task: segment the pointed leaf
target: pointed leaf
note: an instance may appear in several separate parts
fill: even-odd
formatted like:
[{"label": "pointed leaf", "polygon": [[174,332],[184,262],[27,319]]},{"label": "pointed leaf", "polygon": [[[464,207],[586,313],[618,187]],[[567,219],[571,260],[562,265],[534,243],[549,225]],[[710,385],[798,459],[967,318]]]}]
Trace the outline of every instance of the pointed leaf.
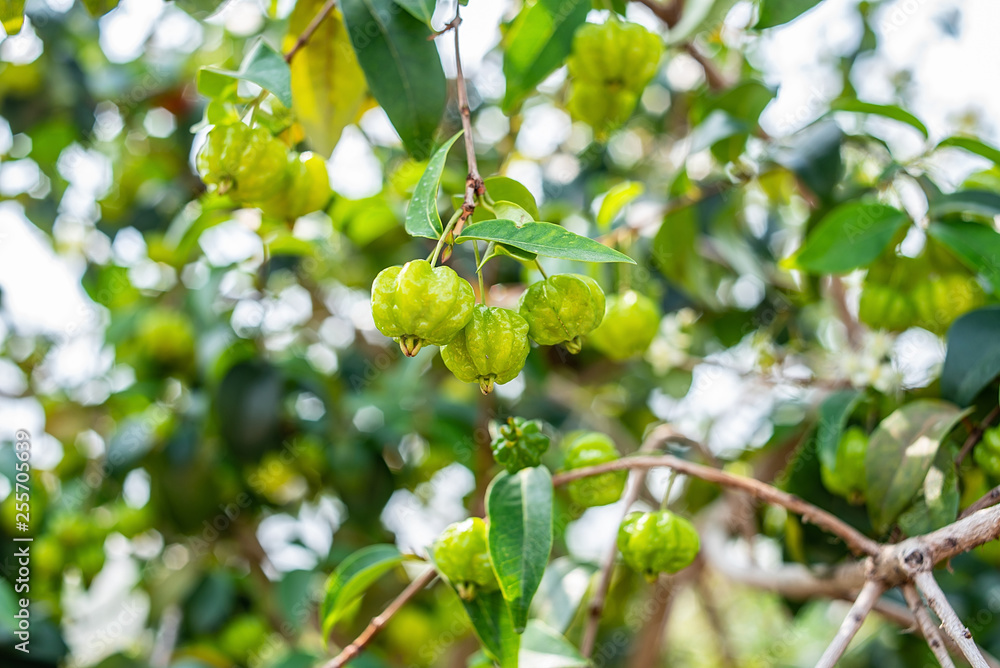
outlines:
[{"label": "pointed leaf", "polygon": [[[319,25],[312,37],[296,54],[290,65],[293,96],[293,111],[305,130],[306,140],[312,149],[328,157],[332,153],[345,127],[356,119],[365,99],[367,88],[364,75],[352,48],[340,11],[334,9]],[[325,4],[325,0],[298,0],[290,17],[285,41],[286,49],[290,49]]]},{"label": "pointed leaf", "polygon": [[915,116],[897,106],[877,104],[850,98],[841,98],[831,102],[831,109],[835,111],[843,111],[863,113],[877,115],[907,124],[919,131],[926,139],[929,135],[926,126]]},{"label": "pointed leaf", "polygon": [[481,642],[485,651],[499,663],[501,668],[518,668],[518,655],[521,637],[514,629],[509,609],[499,590],[488,593],[478,592],[472,600],[460,599],[473,625],[474,631]]},{"label": "pointed leaf", "polygon": [[753,29],[760,30],[784,24],[791,21],[819,4],[820,0],[761,0],[758,21]]},{"label": "pointed leaf", "polygon": [[1000,235],[991,226],[969,221],[948,220],[950,221],[932,221],[927,229],[930,236],[939,241],[950,249],[960,261],[972,270],[984,275],[990,282],[995,294],[1000,290]]},{"label": "pointed leaf", "polygon": [[512,475],[502,473],[494,479],[487,490],[486,503],[489,520],[489,547],[491,562],[500,584],[501,591],[509,606],[515,630],[524,631],[531,600],[538,588],[548,562],[552,546],[552,500],[553,496],[551,476],[547,468],[541,466],[523,469]]},{"label": "pointed leaf", "polygon": [[521,639],[521,647],[519,658],[521,666],[536,668],[586,668],[591,665],[588,659],[582,656],[578,649],[560,633],[538,620],[530,620]]},{"label": "pointed leaf", "polygon": [[269,91],[286,107],[292,107],[291,78],[290,69],[283,56],[261,39],[247,53],[237,71],[214,68],[201,68],[198,77],[198,91],[209,97],[216,97],[231,84],[231,80],[243,80],[251,82]]},{"label": "pointed leaf", "polygon": [[529,213],[533,220],[539,220],[540,214],[535,198],[525,186],[516,180],[502,176],[495,176],[484,179],[484,187],[493,200],[504,200],[516,204]]},{"label": "pointed leaf", "polygon": [[836,454],[840,440],[849,417],[864,396],[862,392],[855,390],[841,390],[830,395],[820,407],[816,436],[819,457],[824,466],[831,470],[836,469]]},{"label": "pointed leaf", "polygon": [[545,222],[529,222],[519,227],[514,221],[503,219],[495,219],[481,222],[467,227],[456,241],[459,243],[473,239],[499,242],[519,248],[542,256],[590,262],[623,262],[635,264],[633,260],[627,256],[587,237],[575,234],[556,224]]},{"label": "pointed leaf", "polygon": [[408,151],[418,160],[430,155],[434,135],[443,115],[448,90],[436,45],[429,38],[432,34],[430,28],[407,12],[401,10],[390,0],[343,0],[341,6],[352,44],[373,95],[385,111]]},{"label": "pointed leaf", "polygon": [[885,533],[913,500],[921,488],[942,441],[960,419],[969,413],[946,401],[923,399],[902,406],[883,420],[872,434],[866,458],[867,506],[873,525],[878,532]]},{"label": "pointed leaf", "polygon": [[320,612],[324,637],[328,636],[333,627],[349,612],[369,587],[385,574],[404,561],[404,556],[394,545],[378,544],[362,548],[345,559],[330,576],[326,584],[325,595]]},{"label": "pointed leaf", "polygon": [[596,219],[597,225],[602,229],[606,229],[626,206],[635,199],[643,194],[645,187],[641,182],[625,181],[611,188],[605,195],[601,203]]},{"label": "pointed leaf", "polygon": [[840,205],[824,217],[808,235],[804,244],[790,262],[796,267],[812,273],[831,274],[845,273],[873,262],[882,252],[899,229],[909,222],[904,212],[887,205],[873,201],[855,201]]},{"label": "pointed leaf", "polygon": [[953,136],[943,140],[938,144],[937,148],[948,147],[953,147],[960,148],[978,155],[989,160],[1000,166],[1000,150],[977,139],[959,136]]},{"label": "pointed leaf", "polygon": [[914,536],[924,534],[938,529],[956,520],[960,503],[960,495],[958,487],[958,477],[952,453],[946,448],[940,448],[924,480],[919,496],[912,506],[900,515],[898,524],[907,536]]},{"label": "pointed leaf", "polygon": [[1000,306],[990,306],[963,315],[952,324],[947,333],[947,351],[941,377],[941,395],[961,406],[970,406],[974,400],[1000,373]]},{"label": "pointed leaf", "polygon": [[411,15],[431,27],[431,20],[435,10],[436,0],[394,0],[397,4],[411,14]]},{"label": "pointed leaf", "polygon": [[939,195],[929,202],[928,217],[934,219],[949,215],[966,214],[984,219],[991,222],[995,216],[1000,215],[1000,195],[989,191],[981,190],[963,190]]},{"label": "pointed leaf", "polygon": [[440,183],[448,153],[455,142],[463,132],[459,131],[435,151],[414,190],[412,198],[407,208],[405,219],[405,229],[411,236],[438,239],[443,231],[443,225],[438,211],[437,200]]},{"label": "pointed leaf", "polygon": [[532,603],[532,615],[559,632],[565,632],[572,622],[590,586],[591,579],[596,570],[593,564],[578,563],[568,557],[555,558],[548,566]]},{"label": "pointed leaf", "polygon": [[506,113],[512,109],[551,73],[561,66],[571,51],[573,36],[577,28],[584,23],[591,6],[590,0],[538,0],[533,4],[524,8],[515,20],[508,34],[504,50],[503,70],[506,80],[506,90],[503,106]]},{"label": "pointed leaf", "polygon": [[532,264],[536,261],[537,255],[517,248],[499,243],[490,243],[487,248],[477,269],[478,272],[488,261],[501,256],[508,257],[527,264]]}]

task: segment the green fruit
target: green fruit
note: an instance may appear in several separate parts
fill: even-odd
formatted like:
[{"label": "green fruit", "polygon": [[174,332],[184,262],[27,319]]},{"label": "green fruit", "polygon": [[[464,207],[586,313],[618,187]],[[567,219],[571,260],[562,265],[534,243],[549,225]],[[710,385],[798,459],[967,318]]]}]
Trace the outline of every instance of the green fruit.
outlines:
[{"label": "green fruit", "polygon": [[909,294],[903,292],[896,288],[873,282],[866,282],[862,290],[859,308],[859,319],[872,328],[893,331],[902,331],[916,324],[918,317],[915,305]]},{"label": "green fruit", "polygon": [[637,292],[631,290],[608,298],[606,314],[600,326],[591,333],[590,340],[595,347],[613,360],[621,361],[644,353],[656,335],[661,319],[660,310],[653,300]]},{"label": "green fruit", "polygon": [[261,202],[259,206],[265,214],[278,218],[293,220],[310,213],[323,209],[331,199],[332,195],[326,164],[320,156],[309,152],[300,154],[290,153],[288,157],[286,183],[285,187],[270,198]]},{"label": "green fruit", "polygon": [[240,202],[259,202],[273,196],[284,188],[287,162],[287,147],[262,127],[251,128],[241,122],[228,125],[215,126],[208,134],[206,143],[197,157],[197,167],[203,181],[221,194],[229,193],[234,200]]},{"label": "green fruit", "polygon": [[471,321],[475,300],[474,293],[470,284],[451,269],[445,266],[433,267],[425,260],[413,260],[402,266],[388,267],[379,273],[372,286],[372,309],[375,325],[384,335],[396,339],[405,355],[413,357],[424,344],[446,345]]},{"label": "green fruit", "polygon": [[832,492],[848,499],[854,503],[863,502],[866,489],[866,475],[865,460],[869,442],[868,434],[859,427],[855,426],[847,429],[842,435],[837,448],[834,468],[832,470],[825,465],[821,465],[821,477],[825,487]]},{"label": "green fruit", "polygon": [[495,461],[512,474],[524,468],[539,466],[541,457],[548,448],[551,440],[541,431],[541,424],[537,421],[530,421],[515,417],[510,417],[506,424],[499,427],[497,435],[490,444]]},{"label": "green fruit", "polygon": [[529,323],[529,337],[541,345],[552,345],[563,344],[570,353],[578,353],[582,347],[582,337],[595,329],[601,322],[604,316],[606,305],[604,294],[597,282],[588,277],[576,274],[562,274],[532,284],[520,298],[519,313]]},{"label": "green fruit", "polygon": [[481,518],[470,518],[449,526],[439,536],[433,547],[433,558],[439,572],[456,588],[463,599],[470,600],[474,597],[477,591],[487,592],[496,590],[499,586],[490,562],[487,539],[487,531],[485,523]]},{"label": "green fruit", "polygon": [[974,460],[978,467],[990,477],[996,479],[1000,479],[1000,428],[992,428],[985,431],[981,442],[977,444],[973,452]]},{"label": "green fruit", "polygon": [[194,364],[195,350],[195,332],[190,320],[183,314],[174,310],[158,307],[147,311],[142,315],[138,325],[137,338],[139,346],[145,356],[160,370],[165,373],[178,373],[188,369]]},{"label": "green fruit", "polygon": [[648,513],[634,512],[629,514],[619,528],[617,543],[625,563],[651,580],[661,573],[675,573],[689,566],[695,560],[700,548],[700,540],[697,532],[690,522],[666,510]]},{"label": "green fruit", "polygon": [[[627,470],[607,472],[572,481],[567,485],[568,492],[573,503],[584,508],[589,507],[607,505],[618,501],[622,494],[627,480]],[[617,460],[620,456],[612,440],[606,435],[596,432],[586,432],[572,439],[567,446],[563,466],[563,470],[571,470],[593,466]]]},{"label": "green fruit", "polygon": [[530,347],[528,340],[529,324],[513,310],[476,304],[473,310],[472,318],[463,330],[457,334],[452,342],[442,348],[441,354],[446,367],[463,382],[478,382],[484,395],[490,393],[495,383],[504,384],[514,379],[523,367]]}]

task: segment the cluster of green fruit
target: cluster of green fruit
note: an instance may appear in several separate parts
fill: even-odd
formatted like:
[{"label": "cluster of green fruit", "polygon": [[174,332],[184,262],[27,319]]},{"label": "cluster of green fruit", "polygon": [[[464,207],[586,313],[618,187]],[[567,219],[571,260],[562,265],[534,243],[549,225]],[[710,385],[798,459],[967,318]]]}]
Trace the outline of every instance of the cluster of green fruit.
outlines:
[{"label": "cluster of green fruit", "polygon": [[262,127],[252,128],[242,122],[212,127],[197,159],[197,168],[204,183],[217,193],[227,195],[239,204],[258,207],[268,216],[289,220],[323,209],[332,196],[326,164],[321,157],[311,153],[300,153],[290,150],[285,143]]},{"label": "cluster of green fruit", "polygon": [[[665,510],[649,513],[631,512],[620,525],[617,542],[625,563],[651,580],[661,573],[674,573],[690,565],[698,554],[700,543],[697,532],[689,521]],[[471,518],[446,527],[433,546],[433,559],[439,571],[467,601],[473,599],[477,592],[490,592],[499,588],[489,555],[487,526],[481,518]],[[550,442],[538,422],[511,417],[500,429],[492,444],[495,459],[512,474],[524,468],[538,465]],[[627,479],[627,470],[616,470],[572,481],[568,485],[569,496],[576,507],[585,508],[615,503],[621,498]],[[617,460],[620,455],[609,436],[595,432],[583,432],[571,436],[566,443],[563,471],[600,465]]]},{"label": "cluster of green fruit", "polygon": [[587,122],[600,136],[625,122],[633,112],[643,90],[655,74],[664,50],[661,38],[638,24],[611,20],[601,25],[586,24],[576,31],[568,65],[572,87],[567,106],[574,118]]},{"label": "cluster of green fruit", "polygon": [[891,257],[888,262],[878,262],[870,268],[862,291],[859,310],[859,319],[873,328],[898,331],[917,326],[942,335],[957,317],[984,304],[986,296],[982,286],[957,260],[941,247],[928,241],[927,250],[918,258]]},{"label": "cluster of green fruit", "polygon": [[[523,367],[530,347],[529,338],[541,345],[563,345],[571,354],[581,351],[583,337],[593,332],[596,345],[615,359],[624,359],[644,350],[655,335],[659,322],[659,311],[651,300],[631,291],[606,302],[604,293],[595,280],[575,273],[556,275],[532,284],[521,297],[518,311],[476,303],[472,286],[447,266],[434,266],[426,260],[413,260],[402,266],[388,267],[379,273],[372,286],[372,311],[375,325],[384,335],[396,339],[405,356],[414,357],[424,345],[440,345],[443,362],[461,381],[479,384],[484,395],[491,392],[495,384],[504,384],[514,379]],[[601,331],[602,320],[608,323]]]}]

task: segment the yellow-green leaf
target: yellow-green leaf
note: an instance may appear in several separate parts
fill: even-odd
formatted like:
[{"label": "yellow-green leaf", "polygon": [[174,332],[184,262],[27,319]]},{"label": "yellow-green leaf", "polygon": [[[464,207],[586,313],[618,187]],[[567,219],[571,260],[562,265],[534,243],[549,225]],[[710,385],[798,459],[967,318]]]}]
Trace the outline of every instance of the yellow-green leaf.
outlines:
[{"label": "yellow-green leaf", "polygon": [[[365,99],[366,87],[364,76],[349,39],[342,16],[338,10],[334,10],[319,26],[307,44],[298,51],[291,61],[291,86],[293,94],[293,111],[305,130],[307,142],[316,152],[329,156],[347,125],[355,120]],[[287,51],[320,10],[325,0],[298,0],[289,20],[288,35],[285,41]]]},{"label": "yellow-green leaf", "polygon": [[606,229],[626,206],[644,192],[644,186],[641,182],[626,181],[615,186],[609,190],[603,199],[597,215],[597,223],[600,228]]},{"label": "yellow-green leaf", "polygon": [[7,35],[14,35],[19,33],[23,25],[24,19],[24,0],[0,0],[0,20]]}]

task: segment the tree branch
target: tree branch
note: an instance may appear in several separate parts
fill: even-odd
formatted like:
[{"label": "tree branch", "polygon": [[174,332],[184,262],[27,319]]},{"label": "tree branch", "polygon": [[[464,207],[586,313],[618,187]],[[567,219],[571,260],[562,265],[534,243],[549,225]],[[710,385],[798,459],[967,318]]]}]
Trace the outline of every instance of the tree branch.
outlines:
[{"label": "tree branch", "polygon": [[[839,537],[857,554],[878,555],[881,549],[879,544],[830,513],[799,498],[755,479],[732,474],[713,468],[696,464],[670,455],[640,456],[624,458],[594,466],[562,472],[553,477],[553,485],[560,485],[579,479],[611,471],[633,469],[669,468],[693,477],[744,491],[759,499],[785,508],[801,516],[804,521],[810,522]],[[677,434],[671,427],[668,432],[661,431],[662,427],[657,429],[648,437],[647,441],[663,442],[666,433]]]},{"label": "tree branch", "polygon": [[710,90],[716,92],[727,89],[729,84],[726,78],[720,71],[710,57],[705,54],[692,43],[689,42],[684,45],[684,50],[696,61],[701,65],[705,74],[706,82]]},{"label": "tree branch", "polygon": [[668,28],[674,27],[679,21],[681,17],[684,3],[683,0],[673,0],[667,4],[661,4],[655,0],[636,0],[641,4],[648,8],[660,19],[665,23]]},{"label": "tree branch", "polygon": [[285,62],[290,63],[294,57],[308,42],[321,24],[329,15],[336,6],[337,0],[328,0],[299,37],[295,43],[291,48],[284,56]]},{"label": "tree branch", "polygon": [[458,104],[463,130],[463,134],[468,170],[462,213],[455,227],[455,236],[460,233],[465,222],[475,211],[477,197],[485,193],[482,177],[479,172],[471,124],[471,113],[466,82],[462,66],[460,51],[459,28],[462,21],[460,14],[461,3],[456,3],[456,12],[453,21],[449,24],[453,29],[456,66],[456,85]]},{"label": "tree branch", "polygon": [[947,634],[954,640],[967,660],[973,668],[990,668],[984,656],[972,638],[972,635],[960,620],[929,570],[915,574],[914,581],[917,587],[925,596],[929,605],[942,621],[942,626]]},{"label": "tree branch", "polygon": [[358,656],[363,649],[400,609],[417,593],[436,580],[437,574],[433,568],[429,568],[416,578],[387,606],[383,612],[372,620],[361,634],[335,657],[323,665],[322,668],[341,668]]},{"label": "tree branch", "polygon": [[992,489],[982,497],[973,503],[960,514],[958,519],[963,519],[971,515],[980,510],[996,505],[1000,500],[1000,485]]},{"label": "tree branch", "polygon": [[919,593],[912,584],[906,584],[901,588],[904,598],[913,614],[919,628],[942,668],[956,668],[941,637],[940,629],[934,624],[930,617]]},{"label": "tree branch", "polygon": [[869,579],[862,589],[833,640],[817,663],[815,668],[833,668],[846,649],[879,598],[884,590],[883,584]]}]

